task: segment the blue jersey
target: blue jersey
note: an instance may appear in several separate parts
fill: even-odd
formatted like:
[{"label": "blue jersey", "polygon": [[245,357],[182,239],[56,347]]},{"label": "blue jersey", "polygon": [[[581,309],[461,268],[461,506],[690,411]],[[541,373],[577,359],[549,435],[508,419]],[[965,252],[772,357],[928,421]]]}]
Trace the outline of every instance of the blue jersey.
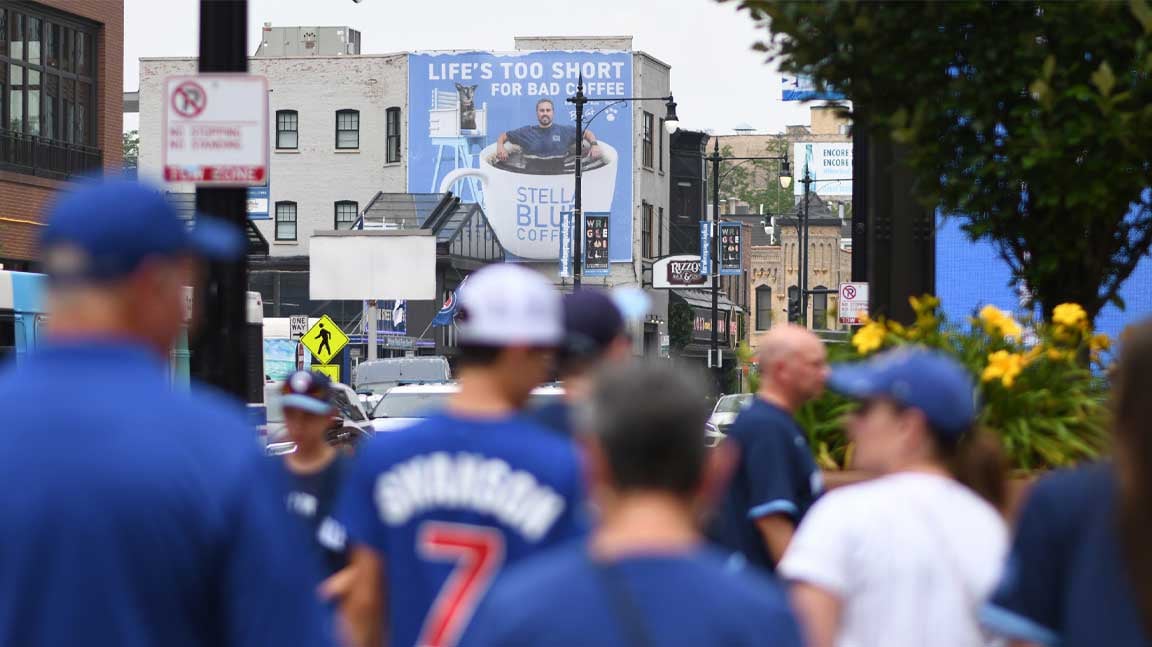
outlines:
[{"label": "blue jersey", "polygon": [[468,624],[477,604],[501,568],[541,549],[581,535],[585,531],[581,473],[572,443],[517,416],[498,419],[464,418],[441,412],[406,430],[376,436],[362,447],[348,478],[338,509],[338,520],[345,525],[349,542],[375,549],[385,562],[391,644],[399,647],[449,647],[455,644]]},{"label": "blue jersey", "polygon": [[19,368],[8,365],[0,375],[0,561],[0,645],[26,647],[90,646],[95,647],[204,647],[327,646],[330,629],[314,595],[321,573],[302,526],[285,511],[283,471],[258,451],[254,429],[247,424],[242,407],[215,395],[176,392],[169,386],[168,367],[142,346],[106,343],[52,343],[31,354]]},{"label": "blue jersey", "polygon": [[783,594],[772,581],[747,571],[727,569],[724,554],[701,548],[685,554],[632,555],[609,563],[593,564],[583,541],[529,560],[504,575],[482,605],[463,645],[474,647],[631,647],[640,644],[673,647],[721,646],[726,647],[798,647],[802,644],[796,623]]},{"label": "blue jersey", "polygon": [[751,405],[743,411],[729,429],[728,440],[737,444],[740,451],[740,459],[709,535],[721,545],[741,555],[748,563],[770,571],[774,570],[774,563],[755,524],[756,520],[774,514],[786,515],[797,524],[822,490],[822,476],[815,463],[803,432],[792,416],[780,408],[755,396]]},{"label": "blue jersey", "polygon": [[1073,471],[1053,474],[1037,483],[1029,496],[1019,518],[1016,536],[1001,583],[981,617],[986,627],[997,634],[1042,645],[1069,647],[1146,647],[1152,644],[1141,623],[1116,530],[1116,481],[1111,465],[1097,464]]},{"label": "blue jersey", "polygon": [[526,126],[507,132],[507,140],[512,143],[521,146],[525,154],[541,157],[562,157],[568,155],[571,149],[575,148],[577,137],[577,131],[575,127],[553,123],[550,127],[545,128],[538,125]]}]

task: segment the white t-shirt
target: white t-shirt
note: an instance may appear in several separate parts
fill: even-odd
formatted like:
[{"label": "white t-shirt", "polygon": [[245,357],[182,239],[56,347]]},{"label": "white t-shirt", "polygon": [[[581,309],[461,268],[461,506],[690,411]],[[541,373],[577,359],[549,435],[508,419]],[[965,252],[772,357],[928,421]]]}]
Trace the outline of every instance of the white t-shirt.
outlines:
[{"label": "white t-shirt", "polygon": [[836,593],[842,602],[838,647],[974,647],[986,644],[977,619],[979,609],[998,581],[1008,543],[1006,524],[996,510],[973,492],[950,478],[922,473],[901,473],[833,491],[815,504],[803,520],[777,571],[789,581],[802,581]]}]

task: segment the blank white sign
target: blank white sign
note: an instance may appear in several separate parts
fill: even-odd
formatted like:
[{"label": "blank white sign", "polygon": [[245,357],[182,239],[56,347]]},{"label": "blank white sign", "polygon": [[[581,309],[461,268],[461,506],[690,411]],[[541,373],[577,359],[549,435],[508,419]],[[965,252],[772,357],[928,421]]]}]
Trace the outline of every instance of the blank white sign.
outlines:
[{"label": "blank white sign", "polygon": [[434,300],[436,296],[435,267],[436,259],[435,236],[403,232],[370,232],[346,234],[340,235],[313,235],[310,239],[310,300],[356,300],[375,299]]}]

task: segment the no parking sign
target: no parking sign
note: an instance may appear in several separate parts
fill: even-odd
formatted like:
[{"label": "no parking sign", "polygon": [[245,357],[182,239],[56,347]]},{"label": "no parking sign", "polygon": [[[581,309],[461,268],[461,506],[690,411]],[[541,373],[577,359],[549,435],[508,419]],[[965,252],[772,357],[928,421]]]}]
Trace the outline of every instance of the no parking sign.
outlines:
[{"label": "no parking sign", "polygon": [[847,325],[862,325],[864,319],[868,313],[869,294],[868,283],[864,282],[857,283],[841,283],[839,288],[838,311],[839,324]]}]

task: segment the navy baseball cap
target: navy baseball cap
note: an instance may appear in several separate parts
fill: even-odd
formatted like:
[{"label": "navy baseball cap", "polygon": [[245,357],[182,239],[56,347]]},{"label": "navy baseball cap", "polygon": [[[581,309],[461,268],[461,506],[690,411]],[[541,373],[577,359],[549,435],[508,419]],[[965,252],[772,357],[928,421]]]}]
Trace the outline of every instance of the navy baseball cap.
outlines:
[{"label": "navy baseball cap", "polygon": [[977,415],[976,386],[972,376],[958,361],[942,353],[924,348],[906,347],[890,350],[862,363],[840,364],[833,366],[827,382],[827,388],[855,399],[888,398],[902,405],[922,411],[933,429],[945,438],[955,440],[972,427]]},{"label": "navy baseball cap", "polygon": [[565,337],[564,352],[571,357],[592,357],[602,352],[617,338],[625,332],[625,321],[622,314],[611,297],[605,293],[594,289],[581,289],[565,295],[563,302]]},{"label": "navy baseball cap", "polygon": [[231,260],[240,256],[245,250],[245,237],[230,224],[210,216],[197,214],[195,227],[190,228],[164,196],[157,190],[143,183],[121,179],[108,179],[85,184],[74,191],[63,194],[51,209],[40,239],[45,271],[53,280],[102,282],[121,278],[133,272],[147,259],[198,256],[211,260]]},{"label": "navy baseball cap", "polygon": [[281,388],[281,406],[285,408],[293,408],[319,415],[328,414],[332,409],[332,388],[330,379],[323,374],[306,371],[296,371],[284,382]]}]

